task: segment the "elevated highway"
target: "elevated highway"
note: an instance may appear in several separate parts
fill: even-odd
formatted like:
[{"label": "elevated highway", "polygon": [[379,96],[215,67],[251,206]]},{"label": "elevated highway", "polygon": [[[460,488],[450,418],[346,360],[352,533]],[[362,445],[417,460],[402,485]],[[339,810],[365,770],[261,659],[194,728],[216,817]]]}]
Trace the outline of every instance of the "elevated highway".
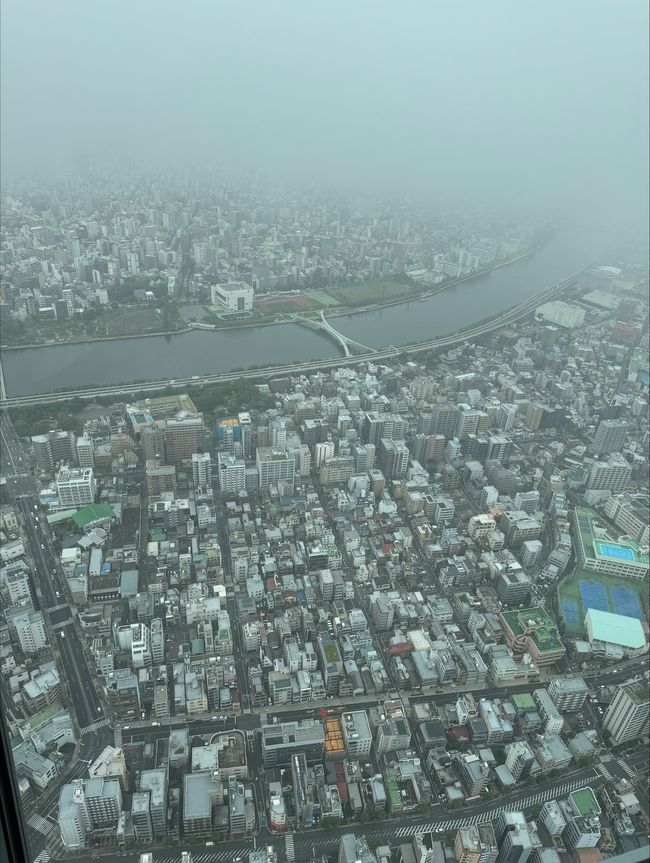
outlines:
[{"label": "elevated highway", "polygon": [[[391,346],[375,350],[365,348],[365,352],[353,356],[349,351],[349,344],[366,347],[348,339],[348,353],[344,356],[327,360],[307,361],[234,372],[211,374],[176,379],[172,382],[167,380],[78,389],[22,396],[8,397],[4,393],[0,401],[0,409],[26,406],[70,400],[75,397],[86,399],[108,396],[137,398],[137,393],[163,391],[169,388],[184,389],[188,387],[209,384],[229,383],[242,378],[255,379],[267,379],[282,375],[303,373],[369,362],[380,362],[404,354],[411,354],[450,347],[499,329],[526,317],[540,304],[568,291],[575,283],[575,275],[568,279],[487,320],[468,328],[449,335],[398,347]],[[325,321],[326,327],[347,340]]]}]

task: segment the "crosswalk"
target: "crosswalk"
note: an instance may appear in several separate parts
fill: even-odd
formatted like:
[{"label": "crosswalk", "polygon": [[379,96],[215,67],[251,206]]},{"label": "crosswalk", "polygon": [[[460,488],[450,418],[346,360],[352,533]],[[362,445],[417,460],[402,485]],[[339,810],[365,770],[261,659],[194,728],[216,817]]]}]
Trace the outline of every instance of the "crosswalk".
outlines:
[{"label": "crosswalk", "polygon": [[463,827],[470,827],[490,820],[495,813],[501,811],[517,811],[524,810],[536,805],[567,796],[571,792],[589,785],[594,781],[592,777],[566,783],[558,787],[549,788],[521,800],[496,807],[492,810],[483,811],[474,815],[434,823],[427,825],[418,824],[406,826],[393,831],[392,835],[397,838],[406,838],[416,834],[432,832],[443,833]]},{"label": "crosswalk", "polygon": [[613,781],[613,777],[607,768],[601,763],[596,765],[596,769],[605,779],[609,781]]},{"label": "crosswalk", "polygon": [[85,727],[81,729],[81,734],[83,735],[102,728],[107,726],[109,724],[107,718],[97,720]]},{"label": "crosswalk", "polygon": [[43,849],[34,860],[33,863],[47,863],[51,860],[51,856],[49,852],[45,849]]},{"label": "crosswalk", "polygon": [[55,825],[51,820],[43,817],[39,813],[34,813],[28,821],[28,826],[32,827],[35,830],[44,835],[48,835]]},{"label": "crosswalk", "polygon": [[65,608],[69,608],[69,607],[67,603],[62,603],[53,607],[48,610],[50,614],[54,612]]},{"label": "crosswalk", "polygon": [[288,861],[295,861],[295,852],[293,834],[287,833],[285,837],[286,856]]},{"label": "crosswalk", "polygon": [[[247,849],[214,851],[206,852],[192,852],[192,863],[234,863],[234,861],[239,859],[243,860],[247,859],[250,848]],[[178,855],[176,856],[161,858],[155,857],[155,863],[178,863],[179,859]]]},{"label": "crosswalk", "polygon": [[60,623],[52,623],[52,629],[57,633],[60,629],[64,629],[67,626],[71,626],[75,622],[70,616],[66,620],[62,620]]}]

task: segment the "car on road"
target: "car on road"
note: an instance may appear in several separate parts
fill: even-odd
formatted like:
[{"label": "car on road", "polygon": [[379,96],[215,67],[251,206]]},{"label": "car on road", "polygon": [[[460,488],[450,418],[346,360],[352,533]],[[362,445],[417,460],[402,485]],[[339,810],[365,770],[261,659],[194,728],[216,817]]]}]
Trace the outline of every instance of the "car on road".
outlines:
[{"label": "car on road", "polygon": [[57,598],[61,597],[60,596],[60,593],[57,589],[55,592]]},{"label": "car on road", "polygon": [[62,629],[60,632],[61,639],[65,639],[65,633]]}]

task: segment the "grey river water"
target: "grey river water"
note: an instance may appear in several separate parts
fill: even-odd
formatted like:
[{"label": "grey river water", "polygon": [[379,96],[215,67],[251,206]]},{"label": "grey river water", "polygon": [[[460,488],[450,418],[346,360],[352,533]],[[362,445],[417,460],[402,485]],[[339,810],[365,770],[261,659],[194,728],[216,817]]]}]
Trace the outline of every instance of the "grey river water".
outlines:
[{"label": "grey river water", "polygon": [[[2,359],[7,396],[29,395],[91,385],[103,386],[138,380],[160,380],[188,377],[194,374],[229,372],[239,368],[330,358],[340,355],[339,347],[328,337],[298,324],[281,324],[274,326],[254,327],[237,330],[194,331],[172,336],[157,336],[4,351]],[[370,347],[397,346],[456,331],[513,306],[589,265],[605,248],[609,237],[602,231],[585,228],[572,228],[561,232],[543,248],[527,258],[464,283],[423,301],[413,301],[372,311],[330,318],[331,323],[344,334]]]}]

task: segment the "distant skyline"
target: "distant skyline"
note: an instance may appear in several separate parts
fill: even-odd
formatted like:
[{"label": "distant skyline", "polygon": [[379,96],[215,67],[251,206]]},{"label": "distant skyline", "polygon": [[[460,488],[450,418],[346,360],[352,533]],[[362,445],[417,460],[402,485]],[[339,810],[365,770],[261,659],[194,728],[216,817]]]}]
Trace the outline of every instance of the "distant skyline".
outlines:
[{"label": "distant skyline", "polygon": [[104,2],[7,0],[2,4],[1,135],[3,175],[47,176],[75,170],[90,159],[98,164],[128,161],[146,166],[210,164],[218,170],[264,174],[282,179],[330,184],[341,190],[414,195],[445,205],[512,207],[538,214],[565,210],[636,227],[646,225],[648,197],[648,5],[646,1],[558,0],[523,4],[514,0],[382,3],[214,2]]}]

